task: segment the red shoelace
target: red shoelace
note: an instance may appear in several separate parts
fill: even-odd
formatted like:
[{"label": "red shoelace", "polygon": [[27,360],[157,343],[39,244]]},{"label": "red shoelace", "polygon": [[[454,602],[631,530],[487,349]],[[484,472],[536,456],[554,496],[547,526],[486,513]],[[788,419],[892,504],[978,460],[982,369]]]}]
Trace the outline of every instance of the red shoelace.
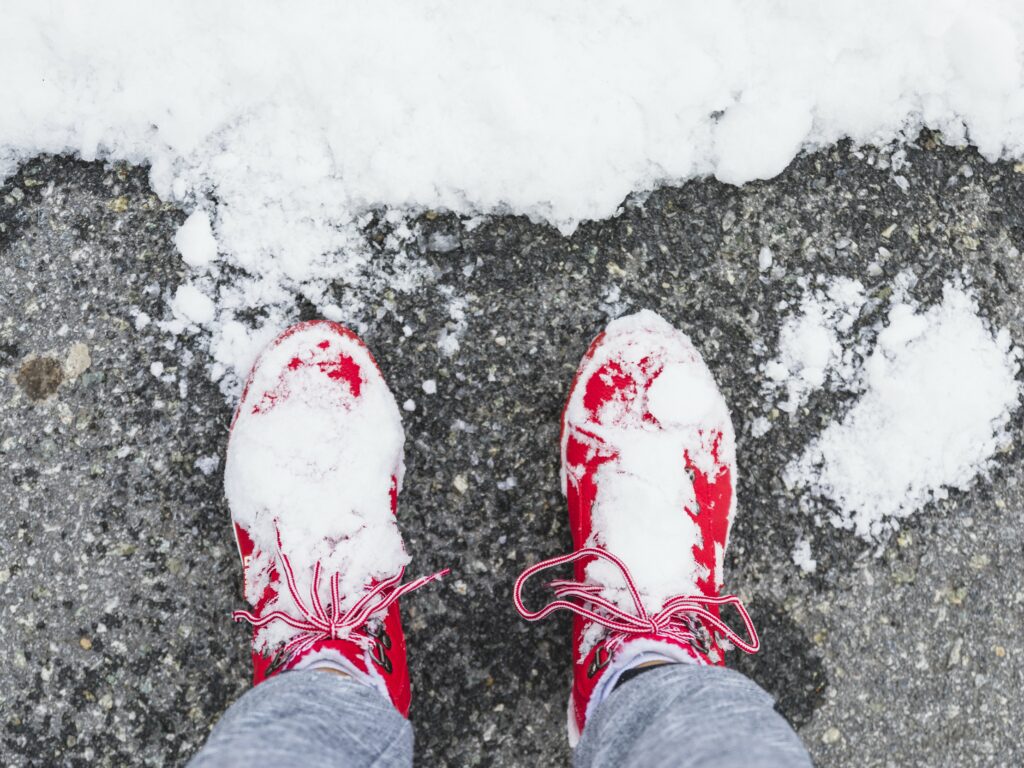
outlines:
[{"label": "red shoelace", "polygon": [[233,611],[232,618],[236,621],[247,621],[255,628],[262,628],[274,621],[281,621],[298,631],[297,635],[284,646],[283,653],[289,658],[308,650],[322,640],[347,639],[367,650],[372,648],[374,640],[364,628],[372,616],[387,609],[402,596],[448,574],[450,569],[416,579],[405,584],[400,584],[406,570],[403,566],[395,576],[374,584],[348,611],[340,611],[339,572],[330,577],[331,603],[325,608],[319,596],[319,588],[322,568],[319,561],[314,565],[309,606],[301,598],[290,561],[281,548],[280,535],[278,532],[278,562],[294,604],[301,619],[278,609],[260,616],[245,610]]},{"label": "red shoelace", "polygon": [[[699,642],[696,618],[710,631],[715,631],[735,646],[748,653],[756,653],[761,643],[749,615],[737,596],[731,595],[712,597],[701,595],[680,595],[668,599],[657,613],[650,614],[644,606],[637,588],[625,563],[611,552],[601,548],[587,547],[570,554],[542,561],[524,570],[517,580],[514,589],[515,606],[520,615],[528,621],[538,621],[558,610],[567,610],[599,624],[611,631],[612,635],[606,646],[612,651],[632,636],[653,634],[686,643]],[[602,595],[603,586],[566,580],[549,582],[557,598],[537,611],[529,611],[523,602],[521,594],[526,581],[538,572],[585,558],[592,557],[606,560],[618,566],[633,601],[634,611],[626,611]],[[724,605],[733,605],[742,617],[748,642],[707,608]]]}]

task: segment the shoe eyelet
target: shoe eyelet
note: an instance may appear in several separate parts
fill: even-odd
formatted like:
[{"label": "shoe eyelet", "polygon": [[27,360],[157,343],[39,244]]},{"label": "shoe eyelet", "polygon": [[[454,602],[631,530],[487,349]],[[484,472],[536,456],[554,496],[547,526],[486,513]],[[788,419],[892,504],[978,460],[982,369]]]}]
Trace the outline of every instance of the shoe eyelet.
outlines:
[{"label": "shoe eyelet", "polygon": [[587,673],[589,678],[593,678],[598,672],[609,664],[611,660],[611,654],[603,647],[598,647],[590,664]]},{"label": "shoe eyelet", "polygon": [[281,669],[287,662],[290,658],[290,655],[285,653],[284,646],[281,646],[276,650],[271,658],[271,660],[264,673],[264,677],[269,677]]},{"label": "shoe eyelet", "polygon": [[379,640],[375,640],[370,653],[372,660],[379,666],[383,668],[386,673],[390,674],[393,668],[389,658],[386,654],[383,646]]},{"label": "shoe eyelet", "polygon": [[374,638],[382,645],[384,649],[390,650],[392,647],[392,642],[382,622],[380,623],[378,628],[374,629],[371,625],[367,625],[366,630],[367,634]]}]

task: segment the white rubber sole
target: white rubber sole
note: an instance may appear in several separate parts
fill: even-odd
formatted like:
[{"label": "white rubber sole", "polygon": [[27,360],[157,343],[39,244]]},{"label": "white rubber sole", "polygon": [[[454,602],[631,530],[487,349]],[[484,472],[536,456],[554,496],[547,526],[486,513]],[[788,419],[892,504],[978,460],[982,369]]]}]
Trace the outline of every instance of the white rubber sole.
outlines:
[{"label": "white rubber sole", "polygon": [[570,748],[575,748],[580,740],[581,735],[575,718],[573,706],[572,691],[570,691],[567,710],[567,730],[568,740]]}]

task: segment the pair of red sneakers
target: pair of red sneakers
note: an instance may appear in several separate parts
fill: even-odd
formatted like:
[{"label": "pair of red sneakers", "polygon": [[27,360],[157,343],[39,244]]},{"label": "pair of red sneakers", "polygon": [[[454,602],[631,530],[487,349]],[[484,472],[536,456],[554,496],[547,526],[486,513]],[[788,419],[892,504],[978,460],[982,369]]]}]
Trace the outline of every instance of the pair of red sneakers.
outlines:
[{"label": "pair of red sneakers", "polygon": [[[574,679],[569,708],[569,740],[575,744],[589,715],[627,669],[656,661],[722,665],[729,644],[754,653],[759,643],[747,613],[734,596],[721,596],[722,562],[734,513],[734,438],[727,407],[704,362],[687,337],[650,311],[615,320],[591,345],[574,380],[561,422],[562,476],[575,552],[530,566],[515,583],[514,601],[523,618],[534,621],[562,608],[574,613]],[[334,323],[315,321],[291,327],[262,352],[248,380],[232,424],[224,479],[244,573],[244,593],[254,611],[236,611],[235,618],[254,625],[252,653],[257,684],[280,671],[327,666],[376,687],[405,715],[410,703],[409,678],[398,597],[442,576],[444,572],[402,584],[407,557],[395,516],[402,481],[404,436],[398,408],[369,350],[353,333]],[[531,612],[521,598],[525,582],[538,571],[572,562],[575,578],[552,582],[556,600]],[[746,640],[727,627],[718,614],[722,604],[734,604],[744,621]]]}]

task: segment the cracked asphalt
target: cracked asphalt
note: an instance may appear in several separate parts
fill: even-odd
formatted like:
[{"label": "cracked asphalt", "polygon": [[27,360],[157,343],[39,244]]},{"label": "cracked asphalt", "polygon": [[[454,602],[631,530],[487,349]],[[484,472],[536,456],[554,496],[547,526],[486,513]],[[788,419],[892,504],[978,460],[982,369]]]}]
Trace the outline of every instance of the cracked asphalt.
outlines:
[{"label": "cracked asphalt", "polygon": [[[734,410],[740,464],[739,513],[727,562],[727,588],[741,595],[762,632],[763,652],[729,661],[770,690],[821,766],[1000,766],[1024,764],[1024,644],[1021,413],[1014,415],[1011,446],[973,489],[924,508],[879,548],[814,520],[780,478],[782,469],[825,424],[849,408],[849,398],[819,392],[792,419],[770,409],[759,367],[774,354],[785,301],[799,300],[801,277],[858,276],[873,297],[886,296],[897,273],[910,269],[918,280],[913,295],[926,304],[938,299],[944,280],[967,273],[985,314],[1023,344],[1024,167],[994,163],[925,134],[910,150],[898,184],[885,152],[845,145],[799,158],[778,178],[737,188],[702,179],[627,200],[617,218],[584,224],[571,238],[521,217],[491,217],[471,230],[455,215],[431,212],[418,219],[415,252],[433,276],[411,292],[339,286],[365,300],[365,334],[400,402],[412,397],[417,409],[406,414],[408,475],[400,506],[401,522],[417,573],[452,566],[452,577],[403,601],[410,651],[420,766],[567,766],[563,716],[569,678],[569,621],[561,618],[530,626],[518,620],[510,600],[511,584],[524,564],[568,550],[569,535],[558,485],[557,419],[579,357],[610,314],[649,306],[692,334]],[[167,297],[185,277],[172,237],[187,213],[154,197],[143,168],[40,156],[0,187],[0,755],[3,765],[180,765],[198,748],[221,712],[249,686],[248,631],[228,618],[241,603],[239,570],[221,487],[230,406],[207,376],[199,339],[169,336],[136,316],[165,317]],[[466,325],[457,355],[446,357],[435,342],[448,323],[447,296],[464,296]],[[799,535],[809,538],[818,570],[804,575],[790,559]],[[761,272],[756,255],[764,244],[775,251],[775,268]],[[755,438],[750,425],[760,415],[773,419],[773,429]],[[371,244],[388,226],[381,216],[366,227]],[[421,382],[436,378],[437,394],[424,394]]]}]

